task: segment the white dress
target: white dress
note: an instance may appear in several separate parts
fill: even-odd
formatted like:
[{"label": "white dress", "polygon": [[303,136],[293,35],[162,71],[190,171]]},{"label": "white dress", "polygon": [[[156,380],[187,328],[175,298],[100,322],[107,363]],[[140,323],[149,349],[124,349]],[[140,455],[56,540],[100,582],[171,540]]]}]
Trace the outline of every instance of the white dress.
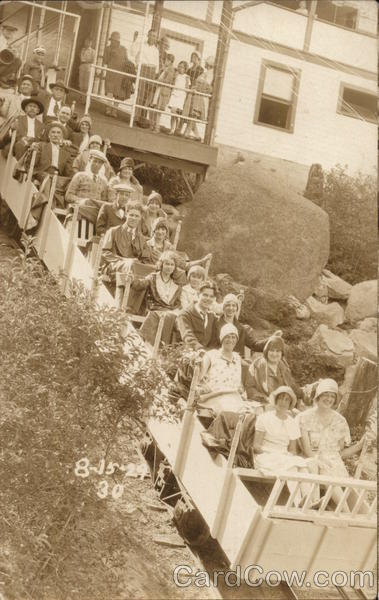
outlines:
[{"label": "white dress", "polygon": [[217,349],[208,351],[207,355],[210,360],[210,366],[206,375],[206,380],[212,391],[231,390],[237,390],[242,386],[241,358],[239,354],[234,352],[232,354],[232,360],[227,360],[222,354],[222,349]]},{"label": "white dress", "polygon": [[174,86],[182,89],[173,89],[171,95],[169,103],[169,107],[172,108],[183,110],[183,108],[187,93],[186,88],[188,84],[189,78],[187,74],[179,74],[179,72],[176,76]]},{"label": "white dress", "polygon": [[262,445],[262,453],[258,453],[254,454],[254,461],[255,467],[270,475],[272,473],[277,474],[296,469],[296,467],[307,467],[307,463],[305,459],[299,456],[295,456],[288,451],[288,446],[290,441],[298,439],[301,435],[298,423],[295,419],[289,416],[284,420],[278,418],[275,411],[270,411],[258,416],[256,423],[256,431],[264,432],[264,439]]}]

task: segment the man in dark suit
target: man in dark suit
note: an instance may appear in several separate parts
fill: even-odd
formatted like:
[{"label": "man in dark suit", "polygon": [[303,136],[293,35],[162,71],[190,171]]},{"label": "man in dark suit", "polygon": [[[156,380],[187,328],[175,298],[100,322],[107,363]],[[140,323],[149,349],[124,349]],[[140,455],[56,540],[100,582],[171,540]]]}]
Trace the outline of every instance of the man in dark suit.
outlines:
[{"label": "man in dark suit", "polygon": [[210,312],[210,308],[215,299],[216,289],[214,282],[206,281],[200,286],[199,295],[199,300],[187,309],[181,312],[177,318],[177,325],[183,342],[190,348],[194,350],[198,350],[214,348],[217,342],[216,333],[216,317],[214,313]]},{"label": "man in dark suit", "polygon": [[[72,161],[72,157],[69,151],[62,145],[63,139],[63,133],[62,124],[57,121],[52,121],[49,125],[47,130],[49,141],[45,142],[33,143],[29,149],[37,151],[33,175],[34,178],[41,182],[47,174],[57,174],[63,177],[73,177]],[[25,168],[28,169],[31,157],[31,151],[25,162]]]},{"label": "man in dark suit", "polygon": [[215,299],[216,293],[216,287],[214,283],[210,281],[206,281],[200,286],[199,293],[199,299],[191,306],[180,313],[177,318],[176,325],[182,340],[188,349],[195,351],[195,355],[189,356],[184,356],[178,368],[175,382],[169,392],[170,396],[173,401],[177,401],[187,397],[193,376],[194,360],[196,361],[205,351],[216,347],[217,343],[216,320],[216,315],[209,310]]},{"label": "man in dark suit", "polygon": [[31,143],[40,141],[44,126],[36,117],[44,112],[44,107],[41,101],[36,97],[31,97],[23,100],[21,104],[21,108],[25,113],[25,115],[19,116],[14,126],[16,130],[16,140],[13,152],[18,161],[23,155]]}]

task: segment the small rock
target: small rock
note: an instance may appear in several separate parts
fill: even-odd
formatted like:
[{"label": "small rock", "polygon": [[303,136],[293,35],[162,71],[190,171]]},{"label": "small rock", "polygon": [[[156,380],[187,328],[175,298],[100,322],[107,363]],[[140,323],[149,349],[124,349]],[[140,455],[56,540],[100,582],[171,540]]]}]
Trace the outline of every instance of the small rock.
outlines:
[{"label": "small rock", "polygon": [[361,282],[353,286],[347,303],[346,314],[346,319],[352,322],[359,321],[368,317],[374,317],[377,313],[377,281],[375,280]]},{"label": "small rock", "polygon": [[314,290],[313,295],[315,299],[324,304],[328,304],[328,288],[324,279],[321,275],[315,289]]},{"label": "small rock", "polygon": [[368,317],[364,319],[358,324],[358,329],[368,332],[371,332],[377,334],[377,319],[374,317]]},{"label": "small rock", "polygon": [[157,511],[167,512],[167,508],[164,504],[160,504],[148,503],[145,505],[152,510]]},{"label": "small rock", "polygon": [[352,285],[348,283],[341,278],[334,274],[330,271],[325,268],[322,272],[323,280],[327,286],[329,298],[339,300],[347,300],[351,294]]},{"label": "small rock", "polygon": [[310,318],[311,314],[310,309],[306,305],[301,303],[298,299],[293,296],[288,296],[288,300],[291,306],[295,309],[296,317],[297,319],[302,320],[307,320]]},{"label": "small rock", "polygon": [[337,364],[345,368],[353,363],[354,359],[354,345],[352,340],[346,334],[334,329],[329,329],[327,325],[321,324],[317,329],[312,337],[309,341],[309,344],[325,353],[326,355],[335,360]]},{"label": "small rock", "polygon": [[329,304],[325,304],[312,297],[311,297],[306,300],[307,307],[308,306],[313,317],[320,322],[327,324],[329,327],[333,328],[343,323],[344,321],[344,311],[340,304],[335,302]]},{"label": "small rock", "polygon": [[363,357],[376,362],[377,356],[377,338],[376,334],[372,332],[368,332],[360,329],[353,329],[349,334],[349,336],[353,342],[356,354],[360,357]]},{"label": "small rock", "polygon": [[157,536],[153,538],[153,541],[158,544],[164,546],[171,547],[176,548],[174,547],[184,548],[185,544],[181,538],[178,535],[175,534],[171,535],[167,535]]}]

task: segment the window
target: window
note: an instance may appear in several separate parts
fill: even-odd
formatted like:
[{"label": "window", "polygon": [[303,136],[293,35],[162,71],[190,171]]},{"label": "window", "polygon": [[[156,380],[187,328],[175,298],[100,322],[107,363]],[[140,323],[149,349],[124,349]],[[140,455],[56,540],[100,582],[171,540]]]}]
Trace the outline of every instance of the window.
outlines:
[{"label": "window", "polygon": [[265,61],[263,62],[258,90],[254,123],[265,125],[288,131],[293,133],[296,105],[296,100],[298,92],[300,71],[278,64]]},{"label": "window", "polygon": [[168,51],[175,55],[174,67],[182,60],[184,60],[189,64],[192,51],[196,51],[202,56],[204,43],[202,40],[188,36],[165,29],[161,29],[160,33],[160,37],[168,37],[170,45]]},{"label": "window", "polygon": [[342,83],[337,111],[338,112],[345,115],[356,118],[361,118],[376,123],[377,121],[377,97],[375,93],[371,92]]},{"label": "window", "polygon": [[356,29],[357,24],[358,10],[351,6],[347,5],[339,0],[331,1],[333,0],[318,0],[316,11],[317,18],[351,29]]}]

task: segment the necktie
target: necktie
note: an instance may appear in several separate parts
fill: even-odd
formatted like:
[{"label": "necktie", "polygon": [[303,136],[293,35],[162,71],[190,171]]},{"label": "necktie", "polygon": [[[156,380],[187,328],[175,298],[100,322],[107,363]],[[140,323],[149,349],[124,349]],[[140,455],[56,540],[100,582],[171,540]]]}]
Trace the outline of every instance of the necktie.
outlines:
[{"label": "necktie", "polygon": [[93,174],[93,180],[96,184],[97,181],[97,177],[96,174]]},{"label": "necktie", "polygon": [[55,115],[58,115],[59,109],[58,103],[55,99],[54,101],[54,106],[53,111]]}]

